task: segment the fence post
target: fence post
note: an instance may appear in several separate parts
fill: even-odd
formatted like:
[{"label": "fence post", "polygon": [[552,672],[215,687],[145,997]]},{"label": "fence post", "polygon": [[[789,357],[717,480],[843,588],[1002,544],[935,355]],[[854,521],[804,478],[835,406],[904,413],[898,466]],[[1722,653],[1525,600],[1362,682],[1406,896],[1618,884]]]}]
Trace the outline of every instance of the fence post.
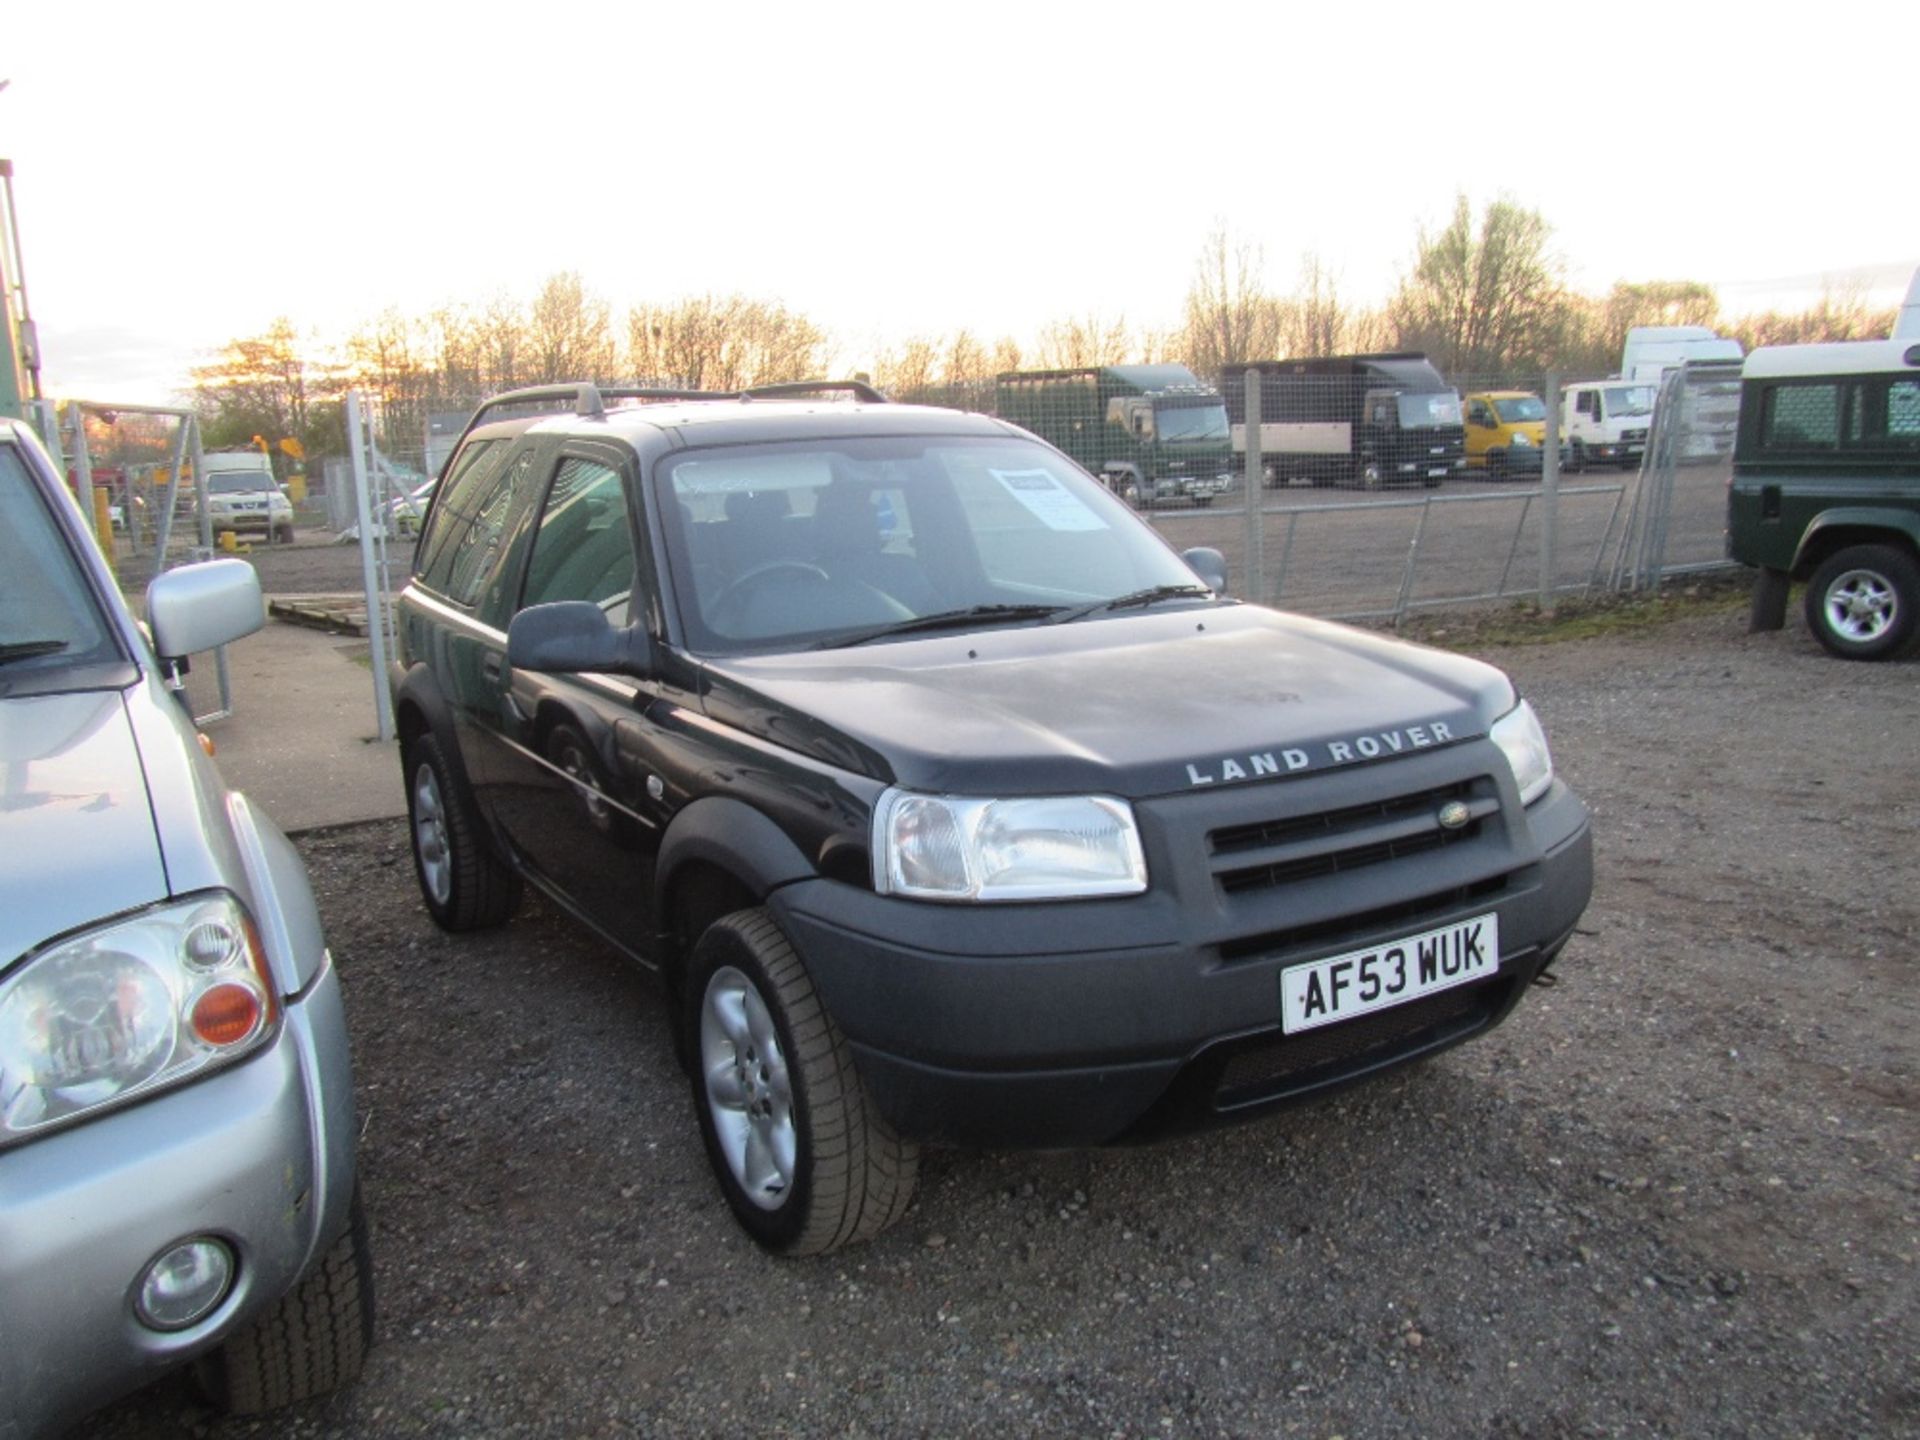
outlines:
[{"label": "fence post", "polygon": [[369,492],[368,435],[363,423],[360,392],[350,390],[346,397],[346,427],[353,478],[368,621],[367,630],[370,646],[379,741],[385,742],[394,738],[386,649],[385,600],[375,556],[371,499]]},{"label": "fence post", "polygon": [[1410,544],[1392,620],[1393,627],[1397,629],[1402,624],[1410,600],[1416,573],[1420,549],[1434,500],[1430,495],[1425,498],[1418,524]]},{"label": "fence post", "polygon": [[1543,501],[1539,606],[1543,613],[1551,614],[1555,607],[1557,526],[1560,472],[1560,429],[1561,407],[1560,380],[1557,372],[1548,371],[1545,378],[1545,428],[1542,458],[1542,497]]},{"label": "fence post", "polygon": [[1256,368],[1249,368],[1245,375],[1245,551],[1248,580],[1244,587],[1246,599],[1260,604],[1264,593],[1263,514],[1264,468],[1261,447],[1261,395],[1262,373]]}]

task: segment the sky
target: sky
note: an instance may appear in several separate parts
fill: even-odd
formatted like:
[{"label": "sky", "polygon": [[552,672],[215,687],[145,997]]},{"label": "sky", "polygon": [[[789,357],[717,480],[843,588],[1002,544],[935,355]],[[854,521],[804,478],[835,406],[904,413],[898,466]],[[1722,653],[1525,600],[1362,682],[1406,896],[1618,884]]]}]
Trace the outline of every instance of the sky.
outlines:
[{"label": "sky", "polygon": [[1515,5],[1291,4],[970,3],[964,6],[624,5],[223,4],[18,0],[0,31],[0,157],[11,158],[23,267],[51,394],[125,403],[172,403],[197,363],[285,315],[301,332],[335,342],[391,306],[410,316],[503,295],[526,302],[549,275],[572,270],[615,308],[733,292],[786,304],[829,331],[840,370],[866,369],[885,345],[960,330],[1032,344],[1048,322],[1087,316],[1171,329],[1210,233],[1257,247],[1270,291],[1291,291],[1305,253],[1320,256],[1352,304],[1381,304],[1455,201],[1508,198],[1542,212],[1575,288],[1602,294],[1617,280],[1696,279],[1717,285],[1725,312],[1809,304],[1831,280],[1895,305],[1920,260],[1920,202],[1909,157],[1913,110],[1900,69],[1920,48],[1920,3]]}]

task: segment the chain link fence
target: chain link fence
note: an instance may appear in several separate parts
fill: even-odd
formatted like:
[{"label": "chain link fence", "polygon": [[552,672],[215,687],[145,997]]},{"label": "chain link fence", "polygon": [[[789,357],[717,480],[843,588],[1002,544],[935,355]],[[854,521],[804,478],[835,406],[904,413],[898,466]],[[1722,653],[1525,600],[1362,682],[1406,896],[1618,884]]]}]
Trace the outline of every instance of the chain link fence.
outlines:
[{"label": "chain link fence", "polygon": [[[1266,362],[1203,378],[1172,364],[1013,373],[983,384],[923,388],[895,398],[997,415],[1057,445],[1140,511],[1178,549],[1207,546],[1225,555],[1235,594],[1330,618],[1400,620],[1417,609],[1642,588],[1667,575],[1724,566],[1725,491],[1739,400],[1739,365],[1682,367],[1662,385],[1517,374],[1444,376],[1419,356]],[[1256,482],[1248,485],[1249,376],[1260,394]],[[1559,465],[1548,464],[1547,436],[1556,434]]]}]

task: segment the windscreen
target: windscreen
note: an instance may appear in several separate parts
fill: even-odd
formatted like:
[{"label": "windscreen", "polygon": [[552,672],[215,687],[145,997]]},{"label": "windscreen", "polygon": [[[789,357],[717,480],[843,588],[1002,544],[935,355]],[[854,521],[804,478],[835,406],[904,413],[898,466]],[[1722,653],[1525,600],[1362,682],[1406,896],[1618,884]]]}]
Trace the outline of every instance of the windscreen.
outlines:
[{"label": "windscreen", "polygon": [[1397,402],[1399,424],[1403,429],[1426,428],[1441,426],[1458,426],[1462,424],[1459,396],[1449,391],[1398,395]]},{"label": "windscreen", "polygon": [[1018,439],[952,437],[868,438],[698,449],[663,463],[656,472],[674,594],[690,645],[700,654],[726,654],[844,643],[903,622],[980,611],[995,623],[1041,623],[1048,615],[1161,586],[1196,587],[1199,580],[1153,531],[1097,482],[1052,451]]},{"label": "windscreen", "polygon": [[79,561],[14,446],[0,444],[0,572],[8,577],[0,589],[0,687],[30,673],[119,660],[123,657]]},{"label": "windscreen", "polygon": [[1493,404],[1500,419],[1508,424],[1545,421],[1546,415],[1544,403],[1535,396],[1528,395],[1517,397],[1503,397],[1494,399]]},{"label": "windscreen", "polygon": [[245,471],[220,471],[208,473],[207,484],[209,494],[255,494],[275,489],[275,482],[263,472]]},{"label": "windscreen", "polygon": [[1604,389],[1604,403],[1606,415],[1614,417],[1649,416],[1653,413],[1656,391],[1652,386],[1611,386]]},{"label": "windscreen", "polygon": [[1155,404],[1156,433],[1163,443],[1174,444],[1227,446],[1230,434],[1224,402],[1216,400],[1206,403],[1180,405],[1161,402]]}]

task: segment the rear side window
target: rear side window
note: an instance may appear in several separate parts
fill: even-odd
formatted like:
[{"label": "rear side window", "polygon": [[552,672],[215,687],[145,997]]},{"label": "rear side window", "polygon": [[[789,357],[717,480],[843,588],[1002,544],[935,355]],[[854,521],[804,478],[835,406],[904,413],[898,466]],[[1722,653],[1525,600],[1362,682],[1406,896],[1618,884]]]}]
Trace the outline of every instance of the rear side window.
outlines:
[{"label": "rear side window", "polygon": [[434,554],[427,559],[422,581],[458,604],[472,607],[502,548],[517,501],[532,477],[535,454],[530,448],[503,469],[495,471],[482,466],[463,494],[450,494],[447,510],[435,526],[436,536],[445,533]]},{"label": "rear side window", "polygon": [[416,572],[425,578],[438,573],[444,582],[444,566],[436,572],[436,563],[463,525],[453,517],[471,518],[475,508],[475,493],[494,471],[507,446],[503,439],[483,439],[470,442],[456,458],[444,484],[436,487],[441,493],[440,503],[434,506],[427,530],[420,541],[416,554]]},{"label": "rear side window", "polygon": [[1762,443],[1767,449],[1800,450],[1812,448],[1837,448],[1840,439],[1841,385],[1836,381],[1788,383],[1776,386],[1769,391],[1763,412]]},{"label": "rear side window", "polygon": [[1920,380],[1884,376],[1842,380],[1796,381],[1774,385],[1764,394],[1761,441],[1764,448],[1785,453],[1843,451],[1865,459],[1871,454],[1920,454]]},{"label": "rear side window", "polygon": [[1920,380],[1893,380],[1887,387],[1884,411],[1884,443],[1890,448],[1910,454],[1920,453]]}]

